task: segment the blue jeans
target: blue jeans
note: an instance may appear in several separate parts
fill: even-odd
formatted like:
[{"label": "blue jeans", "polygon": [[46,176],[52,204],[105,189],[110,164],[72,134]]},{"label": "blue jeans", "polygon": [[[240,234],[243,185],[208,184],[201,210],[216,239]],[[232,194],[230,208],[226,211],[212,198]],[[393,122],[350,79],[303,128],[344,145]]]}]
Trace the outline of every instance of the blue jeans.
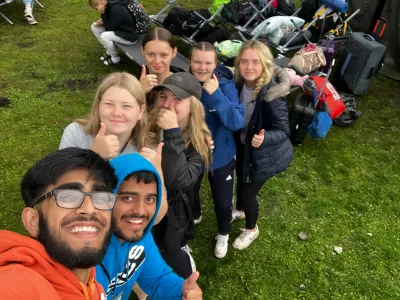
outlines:
[{"label": "blue jeans", "polygon": [[31,8],[33,8],[34,2],[34,0],[23,0],[25,5],[30,4]]}]

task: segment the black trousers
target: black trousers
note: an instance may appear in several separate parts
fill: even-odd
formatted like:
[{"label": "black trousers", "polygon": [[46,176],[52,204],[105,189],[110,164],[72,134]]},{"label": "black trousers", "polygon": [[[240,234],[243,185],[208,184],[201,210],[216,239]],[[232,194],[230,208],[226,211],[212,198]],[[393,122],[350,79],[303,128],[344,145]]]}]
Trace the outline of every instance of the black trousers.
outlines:
[{"label": "black trousers", "polygon": [[192,269],[189,256],[188,255],[185,251],[179,248],[175,248],[177,249],[172,249],[164,251],[161,252],[161,255],[164,260],[167,264],[167,265],[171,267],[177,275],[185,279],[189,277],[192,273]]},{"label": "black trousers", "polygon": [[237,198],[236,209],[245,212],[246,220],[246,229],[254,229],[258,218],[259,208],[259,204],[257,199],[257,195],[260,190],[265,182],[259,183],[244,183],[243,173],[244,155],[244,147],[240,142],[240,146],[238,148],[236,159],[236,169],[237,179],[236,194]]},{"label": "black trousers", "polygon": [[[232,203],[234,183],[235,159],[232,159],[228,164],[213,171],[208,173],[208,178],[213,198],[214,208],[217,220],[218,232],[219,234],[224,235],[229,234],[231,229],[232,209]],[[194,204],[192,210],[193,217],[196,219],[200,217],[201,213],[201,208],[199,195],[202,177],[202,175],[195,185],[194,192],[195,195],[194,200]]]}]

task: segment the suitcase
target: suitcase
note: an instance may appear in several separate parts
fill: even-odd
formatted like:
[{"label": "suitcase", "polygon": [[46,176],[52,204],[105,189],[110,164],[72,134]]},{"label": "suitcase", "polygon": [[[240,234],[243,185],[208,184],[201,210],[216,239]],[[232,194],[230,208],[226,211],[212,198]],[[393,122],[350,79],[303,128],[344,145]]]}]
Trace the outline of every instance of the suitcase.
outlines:
[{"label": "suitcase", "polygon": [[369,86],[371,79],[375,75],[381,64],[386,51],[386,46],[378,42],[371,36],[361,32],[354,32],[349,37],[346,42],[344,51],[340,57],[340,61],[337,69],[339,73],[340,81],[349,92],[355,95],[359,95],[365,93]]},{"label": "suitcase", "polygon": [[300,145],[304,143],[303,142],[307,133],[307,128],[311,123],[313,119],[315,111],[313,97],[303,94],[299,94],[296,98],[291,110],[289,118],[290,136],[291,142],[296,145]]}]

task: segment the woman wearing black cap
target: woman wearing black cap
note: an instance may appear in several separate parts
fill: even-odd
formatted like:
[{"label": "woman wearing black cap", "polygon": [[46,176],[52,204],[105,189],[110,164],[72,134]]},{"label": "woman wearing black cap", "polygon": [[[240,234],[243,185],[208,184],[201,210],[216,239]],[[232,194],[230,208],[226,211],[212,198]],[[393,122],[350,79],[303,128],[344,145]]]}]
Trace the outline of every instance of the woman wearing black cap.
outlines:
[{"label": "woman wearing black cap", "polygon": [[150,113],[149,120],[151,130],[156,136],[156,144],[160,141],[164,142],[162,153],[162,166],[167,194],[169,208],[167,214],[159,224],[153,227],[153,235],[165,261],[172,267],[177,274],[185,278],[189,277],[195,270],[194,262],[188,250],[187,241],[194,238],[194,221],[190,211],[193,203],[194,186],[204,168],[208,170],[211,156],[208,142],[211,138],[211,134],[205,122],[205,115],[203,105],[199,100],[203,89],[197,79],[189,73],[179,72],[171,75],[164,80],[163,84],[153,87],[152,91],[158,92],[158,96],[153,109]]}]

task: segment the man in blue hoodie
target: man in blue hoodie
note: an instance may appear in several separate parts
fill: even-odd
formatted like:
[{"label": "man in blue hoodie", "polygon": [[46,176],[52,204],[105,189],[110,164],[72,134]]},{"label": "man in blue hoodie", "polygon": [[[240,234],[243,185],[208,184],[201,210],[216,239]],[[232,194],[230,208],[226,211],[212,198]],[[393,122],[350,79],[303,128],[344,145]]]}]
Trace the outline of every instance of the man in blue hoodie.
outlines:
[{"label": "man in blue hoodie", "polygon": [[117,157],[111,161],[118,179],[117,187],[115,191],[118,196],[112,214],[112,227],[113,233],[108,251],[101,264],[96,267],[96,280],[102,284],[107,295],[107,299],[128,299],[135,281],[152,299],[202,299],[202,292],[196,282],[199,276],[198,272],[193,273],[186,281],[173,273],[171,268],[167,266],[160,254],[151,234],[151,230],[157,215],[161,202],[163,183],[155,168],[148,160],[137,154],[130,154]]}]

